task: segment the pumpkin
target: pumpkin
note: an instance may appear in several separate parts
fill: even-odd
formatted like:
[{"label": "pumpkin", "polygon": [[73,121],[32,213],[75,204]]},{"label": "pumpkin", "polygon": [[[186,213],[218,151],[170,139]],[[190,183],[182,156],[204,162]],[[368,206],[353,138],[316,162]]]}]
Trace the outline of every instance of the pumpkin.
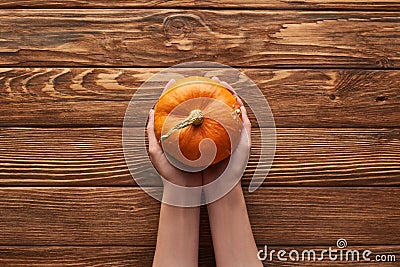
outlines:
[{"label": "pumpkin", "polygon": [[175,159],[187,165],[196,167],[215,164],[228,157],[237,145],[239,141],[242,129],[242,125],[240,117],[240,106],[237,101],[235,96],[226,88],[216,81],[208,78],[196,76],[184,78],[178,80],[169,87],[161,96],[154,108],[154,128],[155,134],[162,145],[164,150]]}]

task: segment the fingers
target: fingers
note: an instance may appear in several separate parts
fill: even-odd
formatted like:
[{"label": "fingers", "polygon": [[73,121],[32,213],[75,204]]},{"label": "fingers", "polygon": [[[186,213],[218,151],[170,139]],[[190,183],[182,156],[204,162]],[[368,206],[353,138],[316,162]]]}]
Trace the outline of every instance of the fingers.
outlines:
[{"label": "fingers", "polygon": [[242,106],[240,108],[241,111],[243,124],[246,129],[246,130],[250,130],[251,128],[251,123],[247,115],[246,107]]},{"label": "fingers", "polygon": [[217,77],[215,76],[211,78],[213,80],[219,83],[227,89],[233,94],[236,95],[236,93],[232,86],[231,86],[227,83],[223,81],[222,81]]},{"label": "fingers", "polygon": [[243,106],[243,102],[242,101],[234,89],[227,83],[223,81],[221,81],[220,84],[222,85],[230,91],[236,98],[236,99],[240,106]]},{"label": "fingers", "polygon": [[224,81],[222,81],[217,77],[213,77],[212,79],[218,82],[227,89],[234,95],[236,96],[237,95],[235,91],[231,85]]},{"label": "fingers", "polygon": [[[163,152],[161,147],[155,135],[154,130],[154,111],[152,108],[149,113],[149,119],[147,127],[147,132],[149,143],[149,153],[151,157],[162,155]],[[171,85],[176,81],[175,79],[171,79],[166,85],[163,89],[162,94],[167,90],[168,90]]]},{"label": "fingers", "polygon": [[238,95],[234,95],[236,96],[236,99],[238,103],[242,108],[244,105],[242,101]]},{"label": "fingers", "polygon": [[219,83],[221,82],[217,76],[213,76],[211,79]]},{"label": "fingers", "polygon": [[177,81],[175,79],[171,79],[166,85],[163,90],[162,93],[162,94],[167,90],[168,90],[171,85]]},{"label": "fingers", "polygon": [[216,81],[229,90],[236,98],[236,99],[240,106],[243,106],[244,105],[242,101],[233,88],[233,87],[226,82],[225,81],[221,81],[218,77],[214,76],[213,78],[212,76],[212,80]]},{"label": "fingers", "polygon": [[251,123],[247,115],[247,112],[244,106],[241,106],[240,108],[241,110],[243,125],[247,133],[248,143],[250,147],[251,145]]},{"label": "fingers", "polygon": [[149,119],[147,127],[147,132],[149,144],[149,152],[150,156],[154,156],[162,154],[162,150],[160,145],[159,144],[154,132],[154,111],[152,108],[149,113]]},{"label": "fingers", "polygon": [[251,123],[248,117],[246,108],[243,106],[240,107],[240,108],[242,116],[242,120],[245,125],[246,126],[250,126],[251,128]]},{"label": "fingers", "polygon": [[230,86],[227,82],[223,81],[220,81],[221,86],[222,85],[230,91],[233,95],[237,95],[237,94],[231,85]]},{"label": "fingers", "polygon": [[223,175],[227,175],[230,177],[234,177],[239,180],[243,174],[245,169],[248,162],[249,156],[251,152],[251,125],[247,115],[246,109],[242,106],[239,108],[241,109],[243,124],[243,130],[242,130],[239,142],[235,149],[231,155],[228,165],[224,171]]}]

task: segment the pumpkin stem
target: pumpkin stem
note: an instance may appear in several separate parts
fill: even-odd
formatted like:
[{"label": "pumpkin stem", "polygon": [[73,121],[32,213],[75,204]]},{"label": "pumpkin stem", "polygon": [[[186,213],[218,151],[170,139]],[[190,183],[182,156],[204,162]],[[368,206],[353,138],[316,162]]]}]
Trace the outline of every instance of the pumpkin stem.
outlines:
[{"label": "pumpkin stem", "polygon": [[193,110],[192,110],[187,118],[181,122],[176,125],[168,131],[165,135],[161,136],[160,141],[160,142],[163,141],[168,138],[171,134],[177,130],[183,129],[184,128],[190,125],[199,126],[203,123],[204,119],[204,115],[202,111],[197,109]]}]

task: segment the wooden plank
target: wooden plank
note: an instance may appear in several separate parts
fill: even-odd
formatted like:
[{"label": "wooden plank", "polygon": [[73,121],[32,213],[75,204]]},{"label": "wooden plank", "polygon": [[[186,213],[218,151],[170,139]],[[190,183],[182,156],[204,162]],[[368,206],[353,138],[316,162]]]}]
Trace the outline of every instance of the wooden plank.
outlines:
[{"label": "wooden plank", "polygon": [[[147,195],[140,188],[63,188],[0,188],[0,231],[2,235],[0,246],[27,245],[72,245],[111,246],[116,245],[151,246],[155,245],[159,212],[159,203]],[[251,195],[245,190],[249,215],[257,243],[273,246],[284,245],[335,245],[337,238],[345,238],[352,245],[367,245],[398,244],[400,240],[400,208],[398,204],[400,200],[400,188],[271,188],[261,188]],[[202,212],[201,223],[202,233],[200,239],[201,245],[210,244],[210,235],[207,216]]]},{"label": "wooden plank", "polygon": [[[271,169],[263,185],[268,186],[378,186],[400,185],[400,132],[397,128],[393,130],[373,129],[278,129],[276,155]],[[135,185],[128,170],[123,153],[122,142],[122,130],[117,128],[100,128],[84,129],[74,128],[36,129],[4,128],[0,131],[0,186],[32,185],[37,186],[110,186]],[[252,155],[243,178],[243,185],[248,185],[259,160],[262,139],[254,128]],[[134,161],[142,168],[149,163],[149,158],[140,156]],[[140,141],[135,141],[140,148]],[[267,166],[261,165],[261,170]]]},{"label": "wooden plank", "polygon": [[134,1],[120,0],[114,0],[111,6],[109,1],[105,0],[66,0],[64,1],[52,0],[44,2],[39,0],[5,0],[0,3],[0,8],[221,8],[260,9],[298,9],[302,10],[311,9],[323,10],[326,9],[349,10],[357,9],[366,10],[384,10],[393,11],[400,8],[400,2],[393,0],[363,1],[343,0],[306,0],[302,1],[290,0],[226,0],[222,1],[212,0],[179,0],[159,1],[153,0],[149,1],[139,0]]},{"label": "wooden plank", "polygon": [[146,267],[151,266],[152,260],[154,253],[154,247],[94,247],[82,246],[84,247],[68,246],[61,247],[57,246],[46,247],[40,246],[4,246],[0,248],[0,264],[4,267],[37,267],[50,266],[54,267],[75,266],[125,266]]},{"label": "wooden plank", "polygon": [[[140,267],[146,267],[151,266],[155,249],[154,247],[113,246],[98,247],[86,246],[4,246],[0,248],[0,264],[4,267],[37,267],[50,266],[55,267],[76,266],[80,266],[84,267],[89,266],[99,266]],[[215,266],[215,262],[213,256],[212,248],[206,247],[201,247],[199,253],[199,266],[204,267],[208,267]]]},{"label": "wooden plank", "polygon": [[313,67],[378,68],[398,68],[400,64],[400,52],[397,42],[400,36],[399,24],[400,18],[397,12],[345,12],[335,11],[327,12],[208,10],[142,10],[129,9],[121,10],[30,10],[0,10],[0,37],[0,65],[7,66],[169,66],[182,62],[201,60],[216,61],[234,66]]},{"label": "wooden plank", "polygon": [[[141,84],[161,69],[151,68],[107,69],[79,68],[1,68],[0,73],[0,111],[1,117],[0,126],[74,126],[79,125],[100,126],[122,126],[128,103]],[[277,127],[400,127],[400,71],[396,70],[387,71],[361,70],[282,70],[260,69],[242,69],[240,70],[256,83],[268,101],[273,114]],[[244,95],[243,80],[224,71],[206,71],[188,70],[185,74],[192,75],[221,76],[236,88],[239,94]],[[145,97],[137,102],[137,116],[143,116],[158,98],[163,84],[146,90]],[[262,100],[246,99],[258,103],[263,104]],[[250,114],[254,126],[257,126],[254,116]],[[132,118],[131,124],[141,123]]]},{"label": "wooden plank", "polygon": [[[0,264],[5,267],[37,267],[50,266],[54,267],[75,266],[118,266],[122,267],[126,266],[145,267],[151,266],[154,253],[154,247],[141,247],[123,246],[116,247],[64,246],[6,246],[0,248]],[[351,246],[349,249],[361,251],[370,250],[376,255],[395,255],[397,262],[400,257],[400,246],[395,246],[385,245],[383,246]],[[308,266],[332,266],[332,262],[328,259],[316,262],[308,261],[294,262],[290,261],[286,262],[279,261],[275,255],[272,261],[264,261],[264,266],[304,266],[305,263]],[[212,248],[206,247],[201,247],[199,253],[199,267],[215,267],[213,256]],[[290,247],[273,247],[277,252],[281,249],[288,251],[295,249],[300,252],[313,249],[320,255],[321,250],[329,248],[323,247],[294,246]],[[378,266],[399,266],[394,262],[381,262]],[[351,261],[352,266],[365,266],[366,262],[358,262]],[[341,262],[337,260],[334,266],[348,264],[351,262]],[[259,249],[264,248],[259,245]],[[334,250],[334,245],[331,246]]]}]

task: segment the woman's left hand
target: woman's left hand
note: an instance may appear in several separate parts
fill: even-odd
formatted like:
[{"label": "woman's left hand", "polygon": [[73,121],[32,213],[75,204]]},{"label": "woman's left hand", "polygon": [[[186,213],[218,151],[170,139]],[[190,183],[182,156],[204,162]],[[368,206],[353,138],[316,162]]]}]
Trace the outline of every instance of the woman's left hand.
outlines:
[{"label": "woman's left hand", "polygon": [[[197,172],[192,173],[183,171],[175,167],[170,163],[165,154],[155,135],[154,128],[154,111],[152,108],[149,113],[149,119],[147,127],[147,132],[149,144],[149,153],[150,159],[153,165],[161,176],[168,181],[179,186],[192,187],[202,186],[202,172]],[[172,79],[167,84],[164,89],[162,93],[163,93],[176,81]]]}]

